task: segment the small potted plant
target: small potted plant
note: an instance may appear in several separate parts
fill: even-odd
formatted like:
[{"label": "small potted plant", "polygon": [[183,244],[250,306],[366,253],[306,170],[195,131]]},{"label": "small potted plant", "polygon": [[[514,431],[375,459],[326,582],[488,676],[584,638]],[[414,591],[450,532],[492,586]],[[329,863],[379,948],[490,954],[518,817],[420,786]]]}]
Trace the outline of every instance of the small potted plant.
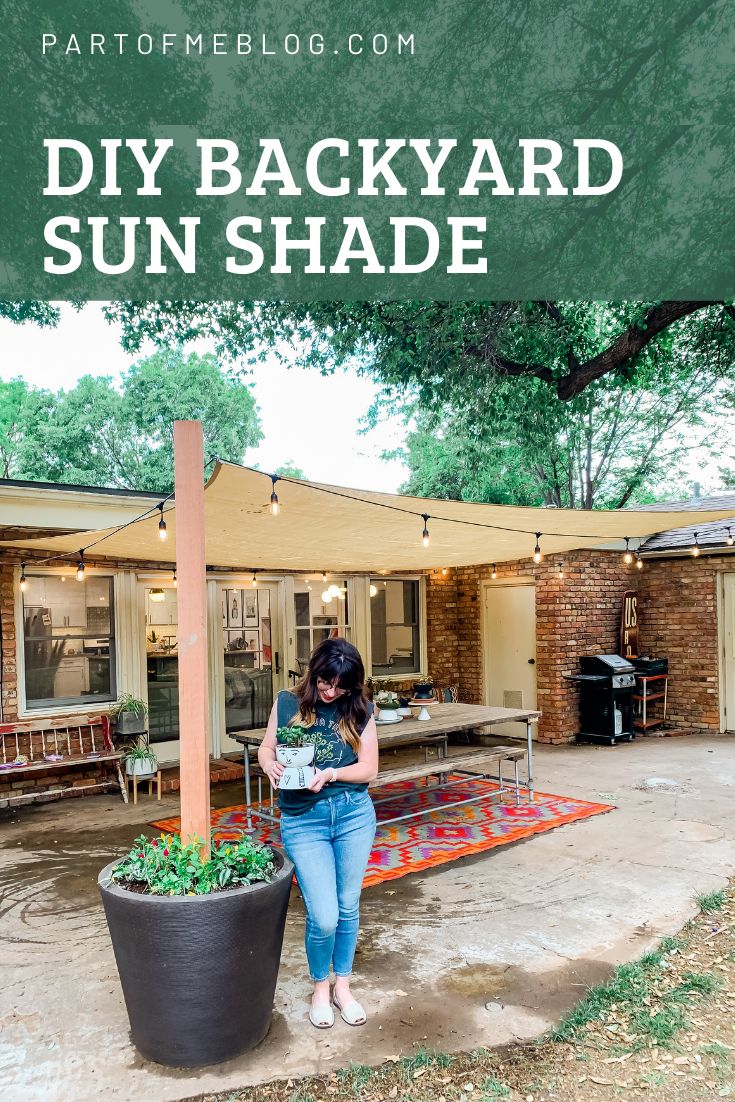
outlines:
[{"label": "small potted plant", "polygon": [[132,1040],[144,1057],[169,1066],[191,1067],[223,1063],[262,1042],[270,1025],[294,865],[279,850],[255,843],[244,834],[239,841],[213,841],[209,860],[202,857],[200,839],[183,842],[178,835],[161,835],[150,839],[141,835],[125,857],[106,866],[97,878],[128,1013]]},{"label": "small potted plant", "polygon": [[398,714],[399,702],[398,696],[391,690],[387,689],[375,694],[374,702],[378,709],[380,721],[387,723],[397,722],[399,718]]},{"label": "small potted plant", "polygon": [[146,702],[130,694],[122,694],[109,713],[115,721],[116,733],[122,737],[137,736],[146,732],[146,719],[148,711]]},{"label": "small potted plant", "polygon": [[414,699],[419,700],[430,700],[434,695],[434,683],[432,677],[425,677],[413,683]]},{"label": "small potted plant", "polygon": [[136,776],[140,778],[150,777],[156,773],[158,766],[157,758],[148,741],[149,735],[144,732],[123,747],[126,773],[130,776]]},{"label": "small potted plant", "polygon": [[278,761],[286,767],[278,783],[278,787],[285,789],[298,789],[307,788],[314,776],[313,761],[317,736],[313,731],[298,725],[277,728],[277,739],[276,756]]}]

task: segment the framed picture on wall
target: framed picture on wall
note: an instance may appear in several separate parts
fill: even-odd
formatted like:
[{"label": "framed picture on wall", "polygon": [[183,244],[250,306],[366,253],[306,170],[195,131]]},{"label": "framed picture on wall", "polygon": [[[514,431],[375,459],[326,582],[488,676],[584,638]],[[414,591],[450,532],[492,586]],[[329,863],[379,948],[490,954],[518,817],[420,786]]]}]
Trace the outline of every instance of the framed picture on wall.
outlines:
[{"label": "framed picture on wall", "polygon": [[231,628],[243,627],[242,591],[238,589],[228,591],[228,626]]},{"label": "framed picture on wall", "polygon": [[259,627],[259,622],[258,589],[243,590],[243,610],[242,627]]},{"label": "framed picture on wall", "polygon": [[239,630],[230,630],[227,632],[228,648],[230,650],[240,650],[244,649],[243,631]]},{"label": "framed picture on wall", "polygon": [[252,652],[259,652],[260,648],[260,632],[256,630],[247,630],[247,629],[242,632],[244,643],[244,650]]}]

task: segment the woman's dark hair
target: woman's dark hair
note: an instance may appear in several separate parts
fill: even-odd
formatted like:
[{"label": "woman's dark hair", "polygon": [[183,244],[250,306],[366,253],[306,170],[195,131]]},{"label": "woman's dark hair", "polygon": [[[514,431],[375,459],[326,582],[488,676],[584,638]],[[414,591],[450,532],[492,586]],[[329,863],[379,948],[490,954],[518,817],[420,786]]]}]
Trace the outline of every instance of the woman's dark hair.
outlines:
[{"label": "woman's dark hair", "polygon": [[345,690],[345,694],[336,700],[339,719],[338,726],[343,739],[357,752],[360,742],[360,736],[369,718],[368,703],[364,691],[365,672],[363,662],[357,649],[344,638],[325,639],[314,649],[303,677],[294,690],[299,702],[299,711],[294,721],[308,727],[314,724],[316,717],[316,705],[318,700],[317,679],[330,684],[336,680],[338,687]]}]

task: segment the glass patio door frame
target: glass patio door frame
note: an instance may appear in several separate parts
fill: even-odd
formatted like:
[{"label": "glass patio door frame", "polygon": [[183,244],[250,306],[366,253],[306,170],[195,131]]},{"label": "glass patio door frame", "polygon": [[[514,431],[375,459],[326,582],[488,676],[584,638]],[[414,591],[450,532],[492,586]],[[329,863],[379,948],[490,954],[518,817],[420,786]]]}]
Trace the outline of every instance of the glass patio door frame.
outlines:
[{"label": "glass patio door frame", "polygon": [[[224,644],[223,632],[227,630],[222,625],[222,592],[226,589],[240,588],[246,590],[251,588],[252,573],[212,576],[208,578],[208,646],[210,679],[210,707],[213,757],[218,757],[225,753],[237,753],[242,751],[242,745],[229,737],[226,731]],[[258,576],[257,590],[269,592],[272,660],[272,694],[274,700],[277,692],[287,684],[287,656],[284,644],[284,625],[285,591],[283,578]]]},{"label": "glass patio door frame", "polygon": [[[148,703],[148,684],[147,665],[148,659],[147,644],[148,626],[146,618],[146,591],[157,588],[176,593],[171,574],[156,575],[157,574],[138,575],[138,637],[140,641],[140,697]],[[160,764],[177,764],[180,758],[180,740],[176,738],[150,744]]]}]

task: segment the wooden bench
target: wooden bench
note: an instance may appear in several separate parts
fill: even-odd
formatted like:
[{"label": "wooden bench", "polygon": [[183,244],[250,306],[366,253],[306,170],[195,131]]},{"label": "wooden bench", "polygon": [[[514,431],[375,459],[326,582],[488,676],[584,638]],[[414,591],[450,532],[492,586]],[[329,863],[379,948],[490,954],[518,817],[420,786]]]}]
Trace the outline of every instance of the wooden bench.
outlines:
[{"label": "wooden bench", "polygon": [[[425,779],[435,776],[439,778],[439,786],[443,788],[464,784],[469,777],[473,780],[488,779],[498,783],[498,792],[485,792],[428,808],[386,819],[378,819],[381,824],[416,818],[432,811],[454,807],[484,799],[496,797],[500,800],[507,787],[515,794],[516,805],[520,804],[520,793],[521,785],[518,770],[518,762],[526,756],[525,748],[510,746],[499,746],[466,753],[442,757],[383,770],[369,784],[370,789],[403,782]],[[510,780],[502,775],[504,762],[512,762],[514,769],[514,778]],[[396,799],[395,795],[373,801],[376,805]],[[453,775],[458,775],[460,780],[448,780]]]},{"label": "wooden bench", "polygon": [[[49,720],[0,724],[0,805],[21,800],[30,801],[39,796],[61,795],[72,787],[85,791],[118,785],[124,801],[129,801],[120,763],[123,754],[115,749],[110,734],[109,717],[99,715],[68,718],[62,722]],[[90,769],[101,765],[113,765],[115,774],[98,781],[60,785],[59,771],[69,768]],[[34,778],[24,791],[23,782]]]}]

